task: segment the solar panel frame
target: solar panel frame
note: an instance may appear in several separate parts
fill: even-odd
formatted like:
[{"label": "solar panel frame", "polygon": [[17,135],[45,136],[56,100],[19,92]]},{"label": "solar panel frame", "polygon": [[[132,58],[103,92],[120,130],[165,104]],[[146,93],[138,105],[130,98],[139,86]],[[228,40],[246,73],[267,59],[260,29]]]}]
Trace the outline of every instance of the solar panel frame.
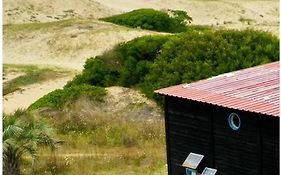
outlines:
[{"label": "solar panel frame", "polygon": [[194,153],[191,152],[187,157],[183,163],[182,166],[188,168],[196,169],[202,160],[204,156],[205,155],[202,155]]},{"label": "solar panel frame", "polygon": [[201,175],[215,175],[217,171],[217,169],[216,169],[205,167],[205,168],[202,173]]}]

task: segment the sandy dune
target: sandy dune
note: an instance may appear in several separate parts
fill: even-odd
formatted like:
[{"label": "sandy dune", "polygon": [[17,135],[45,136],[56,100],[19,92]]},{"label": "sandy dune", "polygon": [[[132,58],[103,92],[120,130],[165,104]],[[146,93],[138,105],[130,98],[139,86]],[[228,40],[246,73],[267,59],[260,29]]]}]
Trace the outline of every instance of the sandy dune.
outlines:
[{"label": "sandy dune", "polygon": [[[64,69],[72,69],[75,71],[81,71],[87,58],[101,54],[105,51],[112,48],[116,44],[127,41],[140,36],[156,33],[155,32],[139,30],[135,30],[106,23],[94,20],[75,20],[69,24],[61,26],[47,23],[42,26],[32,25],[34,24],[20,25],[22,24],[6,26],[4,30],[4,57],[3,64],[32,64],[44,66],[55,66]],[[26,90],[22,92],[16,92],[5,96],[4,105],[4,112],[9,113],[18,108],[25,108],[44,95],[56,89],[63,87],[72,77],[66,77],[63,79],[52,80],[39,84],[34,84],[27,87],[21,87]],[[6,76],[10,79],[17,76],[9,75]]]},{"label": "sandy dune", "polygon": [[62,20],[66,19],[79,18],[98,18],[111,15],[113,14],[120,13],[114,9],[109,8],[95,1],[91,0],[47,0],[49,1],[43,0],[3,0],[4,7],[3,14],[3,23],[6,24],[24,23],[37,22],[46,22]]},{"label": "sandy dune", "polygon": [[[111,48],[118,43],[127,41],[137,37],[154,33],[149,31],[134,30],[118,26],[97,21],[86,21],[77,20],[73,24],[62,27],[54,26],[48,27],[44,27],[34,30],[22,30],[14,32],[12,28],[10,31],[8,26],[4,30],[4,61],[3,59],[4,64],[30,64],[61,67],[63,69],[71,69],[81,71],[87,58],[98,55]],[[61,88],[65,85],[67,81],[71,81],[72,77],[64,77],[66,78],[52,80],[39,84],[35,84],[21,88],[25,89],[23,92],[17,91],[4,97],[4,112],[9,113],[18,108],[25,108],[44,95],[56,89]],[[9,75],[5,76],[10,79],[15,78],[19,75]]]},{"label": "sandy dune", "polygon": [[57,21],[65,19],[79,18],[88,19],[95,19],[141,8],[168,9],[178,9],[187,11],[189,15],[193,18],[193,24],[218,26],[222,27],[238,29],[253,28],[274,33],[275,35],[279,35],[279,0],[172,0],[140,0],[136,1],[128,0],[80,0],[78,1],[70,0],[66,2],[62,0],[48,0],[48,2],[41,0],[4,0],[3,23],[6,24]]},{"label": "sandy dune", "polygon": [[[74,69],[81,71],[87,58],[98,55],[111,48],[118,43],[127,41],[140,36],[155,33],[154,32],[139,30],[135,30],[106,23],[95,20],[88,21],[82,20],[75,20],[69,24],[68,24],[61,26],[50,24],[44,24],[47,26],[28,30],[23,28],[27,25],[6,26],[4,30],[4,37],[3,35],[4,43],[4,64],[42,64]],[[22,28],[24,29],[17,31],[16,27]],[[32,26],[34,24],[30,24],[26,26]]]}]

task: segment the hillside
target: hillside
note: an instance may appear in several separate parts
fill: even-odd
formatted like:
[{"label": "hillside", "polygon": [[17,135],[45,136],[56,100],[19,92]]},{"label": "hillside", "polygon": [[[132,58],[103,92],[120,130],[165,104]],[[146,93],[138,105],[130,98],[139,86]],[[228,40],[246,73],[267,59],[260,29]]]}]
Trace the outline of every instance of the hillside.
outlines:
[{"label": "hillside", "polygon": [[109,0],[98,0],[96,1],[110,8],[113,8],[119,11],[127,12],[132,10],[141,8],[168,9],[175,9],[187,11],[188,15],[190,15],[193,19],[193,24],[198,25],[209,25],[219,27],[234,29],[238,29],[253,28],[259,30],[268,31],[274,33],[275,35],[279,35],[279,1],[277,0],[209,0],[175,0],[171,1],[167,0],[141,0],[136,2],[128,0],[117,0],[113,1]]},{"label": "hillside", "polygon": [[[155,33],[150,31],[144,31],[122,27],[95,20],[88,20],[71,19],[67,20],[53,22],[18,24],[5,25],[3,37],[4,56],[3,63],[6,64],[34,65],[47,66],[54,66],[63,69],[68,69],[75,73],[81,71],[87,58],[98,55],[111,48],[118,43],[128,41],[137,37]],[[36,84],[32,86],[32,90],[29,92],[30,87],[21,87],[26,90],[19,93],[10,94],[5,96],[4,105],[4,112],[11,112],[20,107],[26,107],[45,94],[51,91],[64,86],[66,82],[72,79],[72,76],[68,76],[60,84],[50,80],[42,84]],[[14,103],[16,99],[22,98],[23,96],[25,100],[20,103]],[[39,89],[38,93],[34,90]],[[41,87],[49,87],[41,89]],[[37,94],[35,96],[31,94]]]},{"label": "hillside", "polygon": [[85,84],[104,87],[116,85],[140,89],[147,97],[155,97],[154,90],[183,83],[188,83],[224,73],[246,68],[279,60],[279,42],[278,38],[268,33],[249,30],[242,31],[226,30],[208,30],[198,31],[195,30],[175,35],[144,36],[119,45],[99,56],[90,58],[86,62],[83,72],[75,77],[66,87]]},{"label": "hillside", "polygon": [[76,18],[91,19],[106,17],[141,8],[168,9],[175,9],[187,11],[187,12],[193,19],[193,24],[198,25],[209,25],[227,28],[238,29],[253,28],[274,33],[275,35],[279,35],[278,29],[279,27],[279,0],[249,0],[245,1],[241,0],[193,0],[189,1],[185,0],[177,0],[173,1],[165,0],[139,0],[141,1],[117,0],[113,1],[109,0],[95,0],[97,1],[87,0],[75,1],[71,0],[66,3],[61,0],[50,0],[46,5],[46,1],[40,0],[28,0],[24,1],[18,0],[8,1],[10,0],[4,0],[3,3],[4,4],[3,19],[4,24],[26,23],[35,22],[46,22],[57,21]]},{"label": "hillside", "polygon": [[81,0],[77,1],[71,0],[66,2],[62,0],[50,0],[46,1],[42,0],[24,0],[26,1],[18,0],[3,0],[4,7],[3,14],[3,21],[4,25],[7,24],[30,23],[31,22],[52,22],[56,21],[76,18],[80,18],[84,19],[89,18],[94,19],[103,17],[115,14],[120,12],[112,8],[105,6],[98,2],[90,0]]},{"label": "hillside", "polygon": [[95,20],[86,20],[71,19],[55,22],[19,24],[8,25],[4,26],[4,33],[3,37],[4,41],[4,64],[30,64],[30,63],[39,65],[49,65],[72,69],[81,70],[86,58],[98,55],[111,48],[118,43],[130,40],[136,37],[151,34],[153,32],[135,30],[106,23]]}]

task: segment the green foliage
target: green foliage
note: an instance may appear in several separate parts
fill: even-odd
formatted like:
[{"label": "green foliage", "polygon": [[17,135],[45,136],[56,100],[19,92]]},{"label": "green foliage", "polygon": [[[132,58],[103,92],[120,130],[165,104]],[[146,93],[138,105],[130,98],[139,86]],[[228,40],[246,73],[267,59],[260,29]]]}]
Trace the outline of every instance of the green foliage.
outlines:
[{"label": "green foliage", "polygon": [[17,110],[14,114],[10,115],[4,115],[3,122],[3,169],[4,175],[20,175],[20,168],[21,162],[23,155],[31,155],[33,159],[37,157],[38,150],[40,146],[47,146],[53,149],[55,148],[55,142],[52,136],[51,128],[41,122],[36,120],[31,114],[25,111],[21,110]]},{"label": "green foliage", "polygon": [[65,87],[70,87],[73,83],[78,84],[80,84],[84,82],[89,82],[90,84],[94,84],[97,86],[109,86],[112,81],[114,81],[114,77],[113,73],[109,70],[109,66],[105,64],[102,60],[98,59],[95,59],[95,61],[91,61],[95,58],[91,58],[86,61],[85,71],[84,69],[83,74],[85,76],[77,75],[75,78],[75,82],[68,82],[67,86]]},{"label": "green foliage", "polygon": [[192,33],[188,33],[184,34],[179,37],[172,38],[164,45],[162,54],[157,57],[154,62],[145,78],[143,86],[148,94],[154,90],[160,88],[182,83],[189,83],[193,81],[202,79],[228,72],[274,61],[279,60],[279,43],[278,39],[268,34],[261,32],[256,32],[248,30],[240,32],[236,31],[227,31],[205,32],[204,34]]},{"label": "green foliage", "polygon": [[[26,152],[30,153],[34,153],[38,145],[48,145],[52,147],[53,149],[55,145],[53,141],[50,137],[51,131],[52,129],[48,127],[48,126],[41,122],[36,120],[31,114],[26,111],[22,110],[16,110],[14,114],[8,115],[4,115],[3,120],[3,141],[4,151],[9,145],[18,146],[19,146],[20,150],[22,150],[22,152],[18,152],[20,156]],[[25,150],[23,149],[29,149],[27,150],[23,151]]]},{"label": "green foliage", "polygon": [[102,20],[122,25],[129,26],[134,28],[141,27],[139,28],[163,32],[169,32],[173,33],[182,32],[186,31],[187,27],[186,26],[186,20],[190,21],[192,18],[188,16],[186,12],[177,10],[178,11],[172,11],[174,17],[170,17],[166,12],[154,10],[155,9],[137,9],[139,10],[134,10],[130,12],[110,17],[104,18]]},{"label": "green foliage", "polygon": [[191,22],[192,20],[193,19],[189,16],[188,16],[186,11],[176,10],[171,10],[172,14],[173,12],[174,18],[174,19],[178,21],[179,24],[185,24],[185,25]]},{"label": "green foliage", "polygon": [[84,83],[97,86],[105,86],[118,85],[130,87],[135,86],[139,87],[148,97],[155,97],[153,91],[160,88],[186,82],[191,82],[227,72],[275,61],[279,59],[279,42],[277,38],[269,34],[250,30],[242,31],[214,31],[206,30],[199,32],[193,31],[173,36],[148,36],[136,39],[118,46],[103,55],[93,58],[87,60],[83,73],[79,75],[71,82],[66,87],[71,87],[72,85]]},{"label": "green foliage", "polygon": [[115,85],[126,86],[130,86],[144,80],[143,79],[148,72],[149,66],[161,51],[162,46],[169,38],[169,36],[145,36],[119,45],[102,55],[94,58],[90,58],[86,61],[83,72],[82,74],[78,75],[70,82],[65,86],[68,87],[84,83],[103,87]]},{"label": "green foliage", "polygon": [[104,88],[96,87],[84,84],[83,85],[79,85],[68,87],[63,88],[65,89],[59,89],[52,92],[44,96],[31,105],[28,109],[31,110],[37,109],[41,107],[50,107],[59,109],[63,107],[66,104],[71,103],[75,101],[80,97],[82,96],[86,96],[92,100],[95,101],[103,101],[103,97],[107,94]]},{"label": "green foliage", "polygon": [[[171,36],[150,36],[142,37],[120,45],[102,55],[95,58],[91,58],[86,62],[84,71],[67,86],[79,83],[83,83],[102,86],[114,85],[118,85],[130,87],[138,87],[149,97],[155,97],[153,91],[157,89],[183,83],[187,83],[227,72],[250,67],[279,60],[279,40],[275,37],[268,33],[249,30],[242,31],[226,30],[213,31],[209,30],[203,30],[199,32],[193,31]],[[101,75],[97,65],[102,65],[103,69]]]}]

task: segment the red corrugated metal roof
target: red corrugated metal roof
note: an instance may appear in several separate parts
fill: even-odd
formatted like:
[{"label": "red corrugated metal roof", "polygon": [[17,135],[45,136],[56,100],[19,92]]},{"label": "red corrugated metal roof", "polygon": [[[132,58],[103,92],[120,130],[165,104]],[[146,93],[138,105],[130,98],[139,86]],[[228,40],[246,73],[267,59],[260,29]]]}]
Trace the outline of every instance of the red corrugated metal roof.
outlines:
[{"label": "red corrugated metal roof", "polygon": [[241,70],[224,74],[189,84],[183,84],[162,89],[155,91],[156,93],[168,96],[173,96],[177,97],[211,104],[225,107],[229,108],[236,109],[269,115],[279,117],[279,61],[271,63],[246,69]]}]

